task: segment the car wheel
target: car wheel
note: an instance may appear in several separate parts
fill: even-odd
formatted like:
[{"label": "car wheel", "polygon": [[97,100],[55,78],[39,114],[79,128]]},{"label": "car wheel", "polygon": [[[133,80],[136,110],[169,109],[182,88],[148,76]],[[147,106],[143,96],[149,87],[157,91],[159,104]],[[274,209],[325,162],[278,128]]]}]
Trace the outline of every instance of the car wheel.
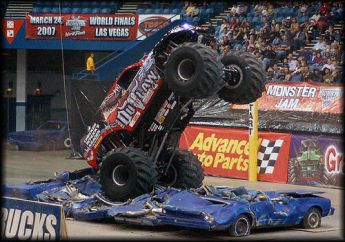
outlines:
[{"label": "car wheel", "polygon": [[251,228],[251,223],[249,218],[245,215],[241,215],[239,216],[238,216],[230,228],[230,230],[229,231],[231,236],[238,237],[246,236],[250,234]]},{"label": "car wheel", "polygon": [[64,147],[69,148],[70,148],[72,144],[71,141],[71,137],[70,139],[69,137],[65,139],[64,142]]},{"label": "car wheel", "polygon": [[321,214],[319,210],[320,209],[314,208],[310,208],[303,219],[302,224],[304,228],[309,229],[314,229],[320,226],[321,224]]},{"label": "car wheel", "polygon": [[104,158],[101,164],[100,171],[100,183],[104,192],[111,200],[118,201],[124,201],[152,191],[156,181],[156,170],[154,169],[152,160],[148,158],[146,153],[140,149],[125,147],[111,150]]}]

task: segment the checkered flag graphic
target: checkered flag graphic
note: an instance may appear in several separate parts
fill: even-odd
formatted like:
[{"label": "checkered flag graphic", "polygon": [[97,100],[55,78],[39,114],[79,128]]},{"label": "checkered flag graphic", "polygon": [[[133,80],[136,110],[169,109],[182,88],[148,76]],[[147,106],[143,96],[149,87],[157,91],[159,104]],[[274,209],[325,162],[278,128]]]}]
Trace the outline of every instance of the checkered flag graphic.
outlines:
[{"label": "checkered flag graphic", "polygon": [[274,141],[266,139],[263,139],[259,148],[258,155],[258,174],[272,174],[274,170],[274,166],[279,154],[280,148],[282,147],[283,141],[284,140],[276,140]]}]

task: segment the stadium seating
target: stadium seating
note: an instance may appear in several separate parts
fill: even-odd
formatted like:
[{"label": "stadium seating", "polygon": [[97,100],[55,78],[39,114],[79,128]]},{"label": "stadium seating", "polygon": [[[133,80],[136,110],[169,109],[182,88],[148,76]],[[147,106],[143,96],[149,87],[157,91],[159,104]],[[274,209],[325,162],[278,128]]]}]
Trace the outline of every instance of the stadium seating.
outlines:
[{"label": "stadium seating", "polygon": [[38,1],[33,3],[32,13],[38,14],[45,13],[60,13],[60,7],[61,9],[61,13],[65,14],[74,13],[72,14],[81,13],[91,13],[96,14],[100,13],[107,14],[114,12],[122,5],[118,2],[110,1],[69,1],[65,0],[63,1]]}]

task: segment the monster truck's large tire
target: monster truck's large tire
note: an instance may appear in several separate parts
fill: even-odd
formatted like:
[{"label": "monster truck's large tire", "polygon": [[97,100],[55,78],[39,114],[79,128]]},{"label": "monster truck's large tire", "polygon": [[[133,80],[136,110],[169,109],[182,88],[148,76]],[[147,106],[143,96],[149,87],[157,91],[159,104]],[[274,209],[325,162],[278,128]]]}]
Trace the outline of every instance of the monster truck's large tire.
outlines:
[{"label": "monster truck's large tire", "polygon": [[288,182],[292,184],[296,184],[297,182],[297,175],[296,168],[293,161],[289,161],[288,164]]},{"label": "monster truck's large tire", "polygon": [[329,185],[336,185],[337,182],[336,177],[331,174],[327,172],[326,168],[324,168],[323,167],[321,176],[320,180],[322,184]]},{"label": "monster truck's large tire", "polygon": [[209,47],[199,43],[188,42],[182,44],[173,50],[168,59],[165,68],[165,80],[172,91],[181,96],[195,98],[204,98],[216,94],[224,83],[221,77],[222,67],[220,60],[215,51]]},{"label": "monster truck's large tire", "polygon": [[[264,70],[261,64],[256,60],[255,56],[249,53],[244,53],[238,52],[236,53],[227,55],[222,58],[222,62],[224,66],[224,75],[223,77],[226,83],[226,85],[218,92],[218,96],[225,101],[235,104],[247,104],[253,102],[262,96],[262,92],[265,91],[266,72]],[[230,70],[229,72],[226,70]]]},{"label": "monster truck's large tire", "polygon": [[124,201],[130,198],[136,197],[145,193],[152,191],[157,178],[156,170],[154,169],[152,160],[148,158],[145,152],[139,149],[127,147],[121,147],[113,150],[107,153],[101,164],[100,171],[100,182],[102,186],[102,189],[106,196],[115,201]]},{"label": "monster truck's large tire", "polygon": [[[158,176],[158,180],[161,185],[170,186],[178,188],[197,188],[201,186],[204,178],[204,174],[203,169],[200,162],[197,157],[191,151],[184,149],[177,149],[171,164],[165,176]],[[166,155],[167,163],[171,153]]]}]

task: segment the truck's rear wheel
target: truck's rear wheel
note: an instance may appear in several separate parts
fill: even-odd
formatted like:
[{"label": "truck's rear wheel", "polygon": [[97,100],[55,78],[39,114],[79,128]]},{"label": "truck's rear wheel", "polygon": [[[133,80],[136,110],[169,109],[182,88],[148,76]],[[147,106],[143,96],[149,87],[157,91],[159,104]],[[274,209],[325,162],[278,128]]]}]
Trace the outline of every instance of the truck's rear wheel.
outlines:
[{"label": "truck's rear wheel", "polygon": [[178,95],[193,98],[204,98],[215,94],[220,89],[223,82],[221,76],[222,66],[216,52],[209,47],[199,43],[188,42],[182,44],[173,50],[168,59],[165,68],[165,79],[170,89]]},{"label": "truck's rear wheel", "polygon": [[247,104],[253,102],[262,96],[262,92],[265,91],[265,87],[266,75],[264,70],[261,64],[256,60],[255,56],[249,53],[239,53],[231,54],[224,56],[221,60],[224,66],[223,70],[224,70],[223,78],[226,83],[226,85],[218,92],[218,96],[225,101],[235,104]]},{"label": "truck's rear wheel", "polygon": [[156,182],[156,172],[153,167],[153,163],[147,156],[145,152],[139,149],[126,147],[121,147],[108,152],[101,164],[100,171],[100,182],[104,192],[110,199],[118,201],[124,201],[130,198],[136,197],[145,193],[151,192]]},{"label": "truck's rear wheel", "polygon": [[[170,186],[178,188],[197,188],[201,186],[204,178],[203,167],[202,169],[201,163],[195,155],[191,151],[184,149],[177,149],[174,157],[170,166],[167,171],[166,175],[159,175],[158,180],[160,184],[166,186]],[[168,152],[166,156],[166,163],[169,158],[171,153]]]}]

